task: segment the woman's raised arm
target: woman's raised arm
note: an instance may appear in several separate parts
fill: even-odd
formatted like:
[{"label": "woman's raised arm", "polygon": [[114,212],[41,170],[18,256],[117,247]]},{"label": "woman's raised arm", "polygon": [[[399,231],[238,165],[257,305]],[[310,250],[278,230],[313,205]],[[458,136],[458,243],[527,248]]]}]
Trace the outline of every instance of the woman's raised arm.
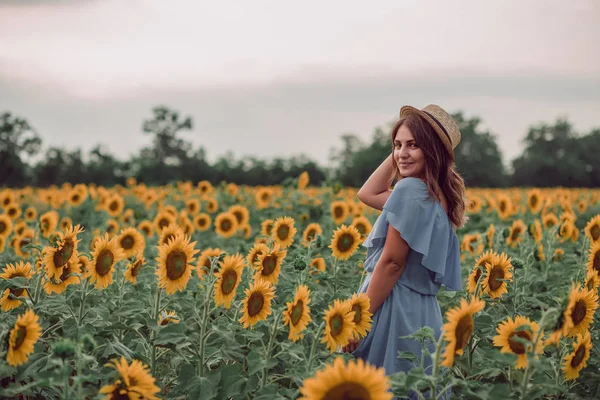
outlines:
[{"label": "woman's raised arm", "polygon": [[391,182],[391,176],[393,164],[393,158],[391,153],[371,175],[359,190],[357,196],[361,202],[371,207],[381,211],[391,193],[389,189]]}]

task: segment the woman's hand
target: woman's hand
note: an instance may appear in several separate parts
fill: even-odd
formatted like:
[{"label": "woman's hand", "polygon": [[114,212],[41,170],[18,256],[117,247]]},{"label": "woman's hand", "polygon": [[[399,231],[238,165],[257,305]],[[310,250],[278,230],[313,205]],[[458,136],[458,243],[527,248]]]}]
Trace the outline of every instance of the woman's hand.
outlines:
[{"label": "woman's hand", "polygon": [[342,347],[342,351],[346,353],[350,353],[354,352],[359,345],[360,343],[360,339],[351,338],[349,341],[348,345]]}]

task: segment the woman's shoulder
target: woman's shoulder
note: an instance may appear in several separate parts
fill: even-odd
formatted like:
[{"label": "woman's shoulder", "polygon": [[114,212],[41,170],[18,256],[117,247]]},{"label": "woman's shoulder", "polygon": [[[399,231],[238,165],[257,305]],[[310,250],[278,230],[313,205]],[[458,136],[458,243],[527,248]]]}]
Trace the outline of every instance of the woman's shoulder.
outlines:
[{"label": "woman's shoulder", "polygon": [[428,193],[427,185],[424,181],[418,178],[412,177],[405,177],[398,181],[394,187],[394,192],[399,192],[412,197],[416,195],[419,197]]}]

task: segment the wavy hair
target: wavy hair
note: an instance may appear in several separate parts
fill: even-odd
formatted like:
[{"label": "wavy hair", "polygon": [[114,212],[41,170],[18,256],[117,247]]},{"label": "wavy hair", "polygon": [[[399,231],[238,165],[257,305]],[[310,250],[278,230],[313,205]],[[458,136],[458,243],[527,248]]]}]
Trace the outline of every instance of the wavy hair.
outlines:
[{"label": "wavy hair", "polygon": [[[439,138],[437,133],[428,122],[417,114],[411,114],[397,121],[392,129],[391,134],[392,154],[394,150],[393,142],[399,128],[404,125],[410,130],[416,143],[423,152],[425,157],[425,180],[430,195],[441,202],[440,192],[446,195],[448,206],[448,217],[456,228],[464,226],[468,219],[465,215],[466,202],[465,195],[465,182],[455,169],[453,159]],[[391,180],[401,179],[400,171],[394,159]]]}]

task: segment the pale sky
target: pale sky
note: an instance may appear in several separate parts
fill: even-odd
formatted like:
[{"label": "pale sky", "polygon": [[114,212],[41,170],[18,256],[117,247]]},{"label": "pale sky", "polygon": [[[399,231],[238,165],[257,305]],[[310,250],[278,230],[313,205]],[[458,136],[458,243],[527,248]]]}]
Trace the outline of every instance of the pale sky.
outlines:
[{"label": "pale sky", "polygon": [[553,123],[559,116],[567,117],[581,134],[600,126],[600,2],[593,0],[567,2],[550,0],[490,1],[459,0],[447,1],[263,1],[165,1],[155,0],[0,1],[0,112],[7,110],[28,119],[42,137],[45,148],[51,144],[87,151],[97,143],[103,143],[122,160],[151,142],[140,127],[155,105],[164,104],[194,118],[194,130],[183,135],[197,146],[203,145],[212,161],[230,149],[236,158],[251,155],[268,158],[303,154],[325,166],[330,148],[341,146],[340,135],[350,132],[370,141],[374,128],[393,121],[402,105],[424,106],[435,102],[451,112],[462,110],[468,117],[476,116],[496,135],[506,162],[521,153],[521,141],[529,126],[542,122]]}]

